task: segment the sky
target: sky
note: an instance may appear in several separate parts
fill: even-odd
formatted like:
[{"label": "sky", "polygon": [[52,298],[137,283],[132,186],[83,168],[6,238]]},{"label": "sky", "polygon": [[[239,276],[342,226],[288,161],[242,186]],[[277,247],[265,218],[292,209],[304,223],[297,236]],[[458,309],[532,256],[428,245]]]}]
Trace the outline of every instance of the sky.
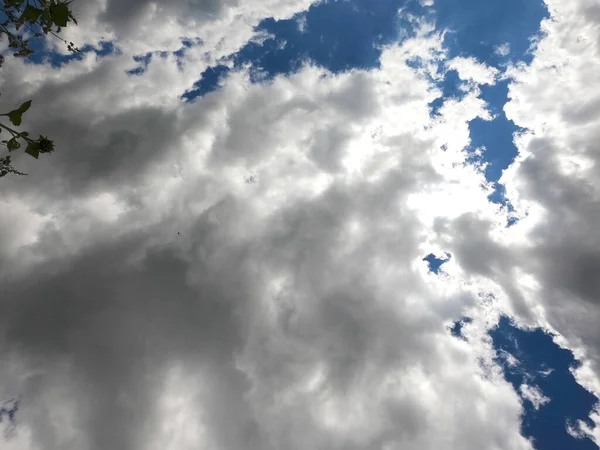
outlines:
[{"label": "sky", "polygon": [[600,447],[600,189],[600,7],[596,0],[152,0],[77,0],[71,5],[80,25],[61,32],[83,50],[71,56],[53,39],[34,41],[37,54],[27,60],[7,59],[0,72],[3,109],[32,98],[21,128],[53,137],[57,152],[36,159],[16,154],[12,164],[29,176],[1,178],[0,251],[0,448],[11,450],[200,450],[435,450],[439,449],[542,450],[592,450]]}]

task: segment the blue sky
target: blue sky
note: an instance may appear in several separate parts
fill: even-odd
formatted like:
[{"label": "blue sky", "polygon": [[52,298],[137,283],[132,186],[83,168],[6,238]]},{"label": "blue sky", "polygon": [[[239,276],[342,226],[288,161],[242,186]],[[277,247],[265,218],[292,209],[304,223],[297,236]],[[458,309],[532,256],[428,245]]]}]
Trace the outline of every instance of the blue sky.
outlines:
[{"label": "blue sky", "polygon": [[496,328],[490,332],[494,347],[498,353],[497,361],[502,367],[505,377],[517,390],[524,384],[537,387],[543,396],[549,399],[548,403],[536,408],[533,402],[524,399],[523,433],[534,440],[535,448],[544,449],[558,448],[593,449],[597,446],[588,439],[576,439],[566,431],[565,424],[575,425],[580,421],[586,422],[588,426],[594,427],[588,416],[594,406],[599,399],[581,387],[576,381],[571,370],[577,367],[578,363],[569,351],[561,348],[553,342],[552,337],[540,329],[524,330],[515,327],[508,318],[503,317]]},{"label": "blue sky", "polygon": [[599,31],[593,3],[576,0],[572,7],[559,0],[369,0],[209,2],[123,0],[79,7],[83,32],[71,31],[83,53],[72,56],[36,40],[37,55],[3,68],[0,87],[5,102],[33,96],[35,106],[27,123],[55,137],[61,151],[41,161],[18,160],[37,183],[11,180],[6,193],[12,217],[0,221],[0,282],[5,283],[8,300],[0,300],[0,357],[11,362],[0,368],[0,426],[10,431],[9,450],[28,450],[43,441],[51,448],[212,448],[253,450],[490,448],[524,450],[598,449],[600,307],[593,275],[599,269],[597,132],[600,116],[592,87],[600,59],[593,57]]}]

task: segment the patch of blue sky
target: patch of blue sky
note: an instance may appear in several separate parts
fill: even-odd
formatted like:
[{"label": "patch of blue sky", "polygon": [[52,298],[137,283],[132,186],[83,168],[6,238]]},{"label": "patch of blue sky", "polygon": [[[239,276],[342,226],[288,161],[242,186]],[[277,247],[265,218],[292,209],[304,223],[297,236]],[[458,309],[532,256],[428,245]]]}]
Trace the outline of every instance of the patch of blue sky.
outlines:
[{"label": "patch of blue sky", "polygon": [[[65,52],[67,49],[67,44],[54,37],[43,35],[40,37],[34,37],[33,34],[37,32],[41,32],[41,27],[37,26],[33,26],[33,28],[21,28],[19,32],[23,34],[25,39],[29,39],[29,48],[36,53],[26,58],[26,62],[36,64],[44,64],[49,63],[55,67],[61,67],[63,64],[73,60],[80,60],[83,54],[92,51],[96,52],[99,57],[111,53],[115,50],[112,43],[108,42],[100,42],[100,49],[90,45],[85,45],[81,48],[81,54],[78,55],[70,53],[64,55],[54,50],[49,50],[47,43],[47,39],[55,39],[59,45],[64,45]],[[0,22],[6,20],[7,16],[4,12],[0,10]],[[8,55],[14,53],[14,49],[8,48],[2,55]]]},{"label": "patch of blue sky", "polygon": [[450,329],[450,331],[451,335],[459,339],[463,340],[467,340],[465,336],[463,334],[463,329],[465,325],[470,323],[472,322],[472,318],[468,317],[463,317],[461,320],[454,322],[453,326]]},{"label": "patch of blue sky", "polygon": [[[437,29],[450,31],[445,34],[444,45],[448,52],[448,57],[474,57],[479,61],[502,71],[508,63],[530,63],[533,56],[531,50],[533,41],[539,37],[541,21],[549,15],[543,0],[436,0],[434,7]],[[503,107],[507,100],[509,80],[504,80],[492,86],[481,86],[481,96],[488,104],[494,118],[491,122],[477,118],[470,123],[471,152],[483,147],[482,162],[486,162],[485,177],[496,186],[495,192],[488,198],[493,202],[504,205],[512,212],[512,208],[503,188],[498,182],[503,172],[514,160],[518,152],[513,140],[513,135],[521,131],[514,123],[506,118]],[[460,81],[452,71],[448,71],[440,87],[443,91],[443,96],[431,103],[434,115],[453,91],[460,93]],[[514,218],[509,220],[509,226],[515,222]]]},{"label": "patch of blue sky", "polygon": [[[31,64],[49,64],[55,68],[59,68],[73,61],[78,61],[82,60],[85,54],[94,53],[99,58],[114,54],[120,54],[119,48],[115,47],[114,43],[107,40],[100,41],[97,45],[74,43],[77,48],[78,46],[81,52],[75,53],[68,51],[66,43],[57,38],[50,35],[43,35],[40,37],[31,36],[35,29],[26,32],[25,38],[29,40],[29,48],[35,52],[24,60]],[[49,40],[53,40],[58,45],[58,49],[48,46]],[[7,17],[0,11],[0,21]],[[13,53],[13,49],[9,49],[4,53],[8,54]],[[62,47],[63,51],[59,51]]]},{"label": "patch of blue sky", "polygon": [[201,75],[201,77],[199,81],[195,83],[193,89],[185,92],[181,97],[186,101],[190,101],[199,96],[204,96],[207,92],[212,92],[218,89],[221,80],[225,78],[230,69],[228,66],[222,65],[217,65],[206,69]]},{"label": "patch of blue sky", "polygon": [[[272,79],[276,75],[294,73],[307,62],[317,65],[335,73],[356,69],[367,69],[379,67],[379,60],[383,46],[406,38],[414,34],[414,25],[397,13],[401,7],[415,15],[425,14],[425,9],[417,0],[358,0],[344,1],[338,0],[315,3],[308,10],[289,19],[279,20],[268,18],[261,21],[255,29],[256,34],[266,36],[265,39],[249,42],[236,53],[226,58],[222,65],[231,65],[235,68],[249,66],[253,81],[260,82]],[[216,88],[215,83],[202,83],[202,78],[182,97],[189,101],[209,93],[211,87]],[[213,71],[207,71],[202,75],[210,77],[214,76]]]},{"label": "patch of blue sky", "polygon": [[[27,58],[27,63],[40,64],[49,64],[53,67],[60,68],[73,61],[78,61],[82,60],[85,54],[93,52],[99,58],[109,55],[115,54],[119,54],[120,52],[113,42],[105,41],[100,41],[97,46],[86,44],[79,47],[80,53],[73,53],[69,52],[63,53],[55,50],[51,50],[47,45],[47,40],[52,38],[41,37],[43,38],[31,38],[31,48],[36,52]],[[65,50],[66,52],[66,43]]]},{"label": "patch of blue sky", "polygon": [[140,65],[132,69],[127,70],[127,74],[135,76],[143,74],[148,68],[154,57],[167,58],[170,54],[174,55],[177,59],[178,66],[181,67],[182,59],[185,55],[186,51],[194,46],[199,46],[203,45],[202,40],[198,39],[193,40],[186,38],[182,38],[181,41],[182,46],[178,50],[170,52],[166,51],[159,51],[149,52],[145,54],[134,55],[132,59]]},{"label": "patch of blue sky", "polygon": [[[204,43],[200,38],[196,38],[192,39],[183,37],[181,40],[182,47],[177,50],[173,52],[173,55],[177,57],[179,62],[184,56],[187,50],[193,47],[198,47],[203,45]],[[166,57],[166,52],[160,52],[161,57]]]},{"label": "patch of blue sky", "polygon": [[376,1],[364,0],[352,1],[326,1],[315,4],[304,13],[287,20],[264,19],[255,30],[273,37],[260,44],[250,43],[234,56],[235,65],[241,65],[249,63],[259,67],[270,77],[278,74],[292,72],[298,69],[301,62],[308,60],[335,73],[358,68],[366,69],[378,67],[382,46],[398,40],[404,31],[404,37],[412,32],[412,25],[398,14],[399,7],[413,8],[415,14],[422,7],[417,1],[382,0]]},{"label": "patch of blue sky", "polygon": [[438,86],[442,92],[442,95],[430,103],[431,113],[433,115],[438,115],[440,109],[447,99],[455,99],[460,100],[465,94],[465,90],[461,89],[468,83],[464,80],[461,80],[457,71],[453,69],[446,71],[443,81],[438,84]]},{"label": "patch of blue sky", "polygon": [[[540,22],[547,14],[542,0],[495,0],[482,2],[478,0],[438,0],[433,7],[425,7],[417,0],[381,0],[376,2],[369,0],[326,0],[312,5],[308,10],[289,19],[281,20],[265,17],[254,30],[269,37],[258,42],[250,42],[228,58],[237,67],[248,64],[263,71],[267,78],[293,72],[308,60],[333,72],[337,72],[357,68],[377,68],[382,45],[398,41],[414,33],[413,24],[398,14],[400,8],[404,13],[436,20],[438,29],[451,30],[445,36],[445,44],[451,56],[472,56],[490,65],[503,66],[510,60],[529,61],[530,39],[538,34]],[[509,53],[496,51],[503,46],[510,49]],[[444,82],[447,90],[452,90],[449,80]]]},{"label": "patch of blue sky", "polygon": [[[152,60],[155,53],[153,52],[149,52],[145,54],[136,55],[132,58],[136,63],[140,64],[139,66],[129,70],[126,72],[130,75],[140,75],[144,73],[147,69]],[[162,56],[162,52],[156,52],[161,56]]]},{"label": "patch of blue sky", "polygon": [[[526,63],[531,62],[532,56],[530,52],[531,40],[538,36],[540,31],[540,23],[542,19],[548,17],[548,12],[544,2],[540,0],[436,0],[433,7],[437,28],[452,31],[446,34],[444,45],[448,49],[450,57],[459,56],[474,57],[478,60],[494,67],[503,67],[509,61],[522,61]],[[507,46],[509,53],[499,50],[502,46]]]},{"label": "patch of blue sky", "polygon": [[594,425],[589,416],[599,399],[576,382],[572,372],[579,364],[570,351],[561,348],[553,341],[552,336],[540,329],[527,330],[519,329],[507,317],[502,317],[497,327],[489,332],[497,355],[495,361],[501,367],[506,379],[521,397],[523,404],[522,431],[523,435],[533,440],[534,447],[538,450],[568,449],[573,450],[597,450],[597,446],[586,436],[576,438],[568,431],[568,427],[578,428],[579,421],[586,423],[592,429]]},{"label": "patch of blue sky", "polygon": [[[53,39],[43,36],[39,38],[32,38],[29,45],[36,52],[25,60],[29,63],[38,64],[49,64],[53,67],[60,68],[73,61],[79,61],[83,59],[85,54],[93,52],[99,58],[109,55],[121,55],[120,50],[111,41],[101,41],[96,45],[86,44],[79,47],[81,51],[77,53],[67,52],[64,53],[53,49],[51,50],[47,45],[47,39]],[[198,39],[193,40],[186,38],[181,38],[181,47],[175,51],[157,51],[139,55],[133,57],[134,62],[138,63],[138,66],[126,72],[131,75],[140,75],[146,71],[153,57],[166,58],[170,53],[177,58],[178,64],[185,55],[186,50],[194,46],[202,45],[202,41]]]},{"label": "patch of blue sky", "polygon": [[438,257],[432,253],[423,258],[423,261],[426,261],[428,265],[429,271],[435,274],[439,274],[442,269],[441,268],[442,265],[451,259],[451,254],[447,253],[442,257]]},{"label": "patch of blue sky", "polygon": [[[518,154],[518,150],[514,142],[514,135],[523,132],[523,129],[515,125],[513,121],[507,119],[503,109],[504,104],[508,101],[508,92],[510,80],[502,80],[493,85],[481,85],[481,98],[487,102],[488,108],[494,119],[490,121],[477,118],[470,122],[469,126],[471,142],[470,149],[472,153],[477,149],[483,149],[481,162],[487,163],[484,172],[487,181],[495,183],[495,190],[488,198],[493,202],[506,206],[510,212],[515,211],[506,196],[504,186],[498,183],[504,170],[512,163]],[[515,218],[510,218],[509,225],[514,223]]]}]

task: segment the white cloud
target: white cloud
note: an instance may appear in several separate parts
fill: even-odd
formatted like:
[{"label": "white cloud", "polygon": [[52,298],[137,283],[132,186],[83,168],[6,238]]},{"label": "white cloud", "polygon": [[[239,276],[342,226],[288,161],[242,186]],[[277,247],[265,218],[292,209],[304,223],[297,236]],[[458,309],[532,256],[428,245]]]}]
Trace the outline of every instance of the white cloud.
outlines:
[{"label": "white cloud", "polygon": [[[518,142],[521,156],[503,177],[510,197],[520,211],[535,212],[522,222],[534,221],[535,225],[526,232],[528,244],[514,250],[520,252],[519,266],[538,283],[539,288],[530,294],[534,303],[543,305],[544,315],[550,325],[565,337],[570,346],[581,347],[580,354],[590,358],[596,378],[600,370],[600,335],[597,326],[600,310],[596,293],[598,286],[596,272],[600,258],[600,236],[594,225],[598,219],[600,184],[597,146],[600,105],[594,95],[600,86],[596,73],[600,69],[599,54],[600,17],[591,13],[597,9],[594,2],[583,1],[568,3],[548,1],[554,17],[543,24],[546,36],[540,43],[531,68],[513,71],[515,80],[510,89],[510,102],[505,108],[508,117],[530,131]],[[598,384],[588,376],[587,385],[598,393]]]},{"label": "white cloud", "polygon": [[526,384],[522,384],[519,389],[523,398],[531,403],[536,410],[537,410],[542,406],[550,402],[551,399],[543,395],[540,389],[536,386],[531,386]]},{"label": "white cloud", "polygon": [[451,60],[446,65],[448,70],[455,70],[458,72],[460,79],[480,84],[489,84],[493,85],[499,72],[496,68],[488,66],[478,61],[474,58],[456,57]]},{"label": "white cloud", "polygon": [[[507,211],[487,201],[490,190],[480,169],[465,164],[470,119],[491,119],[475,85],[462,100],[447,101],[433,120],[427,104],[440,95],[431,81],[443,51],[440,36],[424,34],[383,52],[380,69],[335,75],[309,65],[292,75],[276,77],[270,84],[252,84],[244,71],[231,73],[222,89],[186,105],[177,98],[217,56],[233,51],[252,37],[252,26],[271,7],[283,18],[307,6],[308,2],[203,3],[205,16],[189,17],[186,2],[143,7],[144,2],[108,3],[104,14],[101,6],[86,13],[94,34],[118,34],[125,54],[97,60],[91,55],[58,71],[45,66],[6,65],[2,90],[12,99],[33,95],[34,103],[49,106],[32,111],[28,122],[56,137],[59,151],[42,161],[19,160],[30,178],[2,180],[12,217],[0,224],[7,238],[0,251],[5,296],[0,321],[0,351],[11,354],[11,363],[0,367],[3,390],[23,392],[22,436],[11,444],[17,448],[182,448],[201,446],[226,449],[449,448],[531,449],[531,443],[520,435],[521,403],[494,365],[486,332],[501,311],[517,314],[522,321],[547,322],[597,362],[597,304],[576,289],[562,310],[570,277],[551,279],[554,250],[570,256],[552,237],[571,231],[570,223],[547,225],[546,217],[584,226],[565,241],[594,249],[596,232],[585,224],[593,201],[595,164],[573,171],[591,186],[579,204],[558,202],[575,187],[557,169],[541,191],[533,181],[540,171],[534,158],[518,161],[503,177],[517,209],[531,214],[506,230]],[[576,91],[564,96],[545,76],[564,29],[549,30],[531,69],[516,71],[507,115],[539,135],[520,141],[523,156],[535,152],[542,136],[551,142],[549,166],[564,148],[593,160],[594,106],[576,109]],[[182,71],[173,59],[155,59],[142,77],[127,77],[131,55],[157,49],[175,49],[182,32],[205,39],[205,47],[186,52]],[[456,59],[449,64],[474,83],[492,83],[497,72],[472,60]],[[430,252],[452,252],[443,279],[428,274],[422,258]],[[467,314],[474,319],[468,328],[469,343],[455,339],[447,332],[447,325]],[[577,68],[591,86],[593,72],[574,58],[562,76],[573,77]],[[423,69],[413,70],[405,62],[416,55],[424,59]],[[592,57],[591,26],[581,57]],[[584,378],[593,384],[598,369],[591,366]],[[160,20],[170,16],[185,19],[183,23]],[[482,301],[481,293],[494,294],[494,301]],[[561,111],[550,114],[553,101]],[[570,333],[567,320],[578,325]]]}]

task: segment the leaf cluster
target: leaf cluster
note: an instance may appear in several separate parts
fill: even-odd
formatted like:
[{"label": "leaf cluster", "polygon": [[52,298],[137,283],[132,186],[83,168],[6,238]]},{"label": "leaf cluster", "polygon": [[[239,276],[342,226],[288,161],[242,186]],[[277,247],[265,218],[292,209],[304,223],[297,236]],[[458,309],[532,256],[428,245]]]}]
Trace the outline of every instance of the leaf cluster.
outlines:
[{"label": "leaf cluster", "polygon": [[15,169],[12,165],[11,161],[11,157],[9,154],[8,156],[1,158],[0,159],[0,178],[1,178],[9,174],[26,175],[28,175]]},{"label": "leaf cluster", "polygon": [[[6,35],[8,40],[9,48],[13,50],[13,57],[27,57],[35,52],[30,45],[30,40],[25,37],[22,30],[29,31],[33,37],[39,37],[50,34],[62,41],[66,44],[69,51],[78,52],[79,50],[74,44],[60,37],[58,33],[71,22],[78,24],[69,7],[71,1],[55,0],[0,0],[0,7],[0,35]],[[0,59],[0,65],[4,62]]]},{"label": "leaf cluster", "polygon": [[[57,34],[70,23],[78,24],[69,6],[72,1],[58,0],[0,0],[0,39],[6,36],[10,48],[14,57],[27,57],[35,53],[30,44],[30,37],[38,38],[49,34],[64,42],[68,50],[75,53],[80,51],[73,43],[67,41]],[[21,125],[23,116],[31,106],[31,100],[23,103],[17,108],[1,115],[8,118],[9,124],[0,121],[1,144],[7,147],[9,153],[24,147],[26,153],[37,159],[40,154],[54,152],[54,142],[41,134],[35,140],[25,131],[18,131],[11,126],[17,127]],[[0,178],[10,173],[14,174],[25,175],[12,167],[10,155],[0,158]],[[0,55],[0,68],[5,60],[4,56]]]},{"label": "leaf cluster", "polygon": [[[54,151],[54,143],[47,138],[41,135],[35,140],[30,138],[28,132],[19,132],[4,124],[0,123],[0,133],[5,129],[10,135],[7,139],[0,141],[7,147],[9,152],[15,151],[21,148],[22,144],[26,144],[25,152],[35,158],[39,158],[40,153],[50,153]],[[4,114],[0,114],[0,116],[7,116],[13,125],[18,126],[21,124],[23,114],[30,108],[32,101],[30,100],[23,103],[19,108]]]}]

